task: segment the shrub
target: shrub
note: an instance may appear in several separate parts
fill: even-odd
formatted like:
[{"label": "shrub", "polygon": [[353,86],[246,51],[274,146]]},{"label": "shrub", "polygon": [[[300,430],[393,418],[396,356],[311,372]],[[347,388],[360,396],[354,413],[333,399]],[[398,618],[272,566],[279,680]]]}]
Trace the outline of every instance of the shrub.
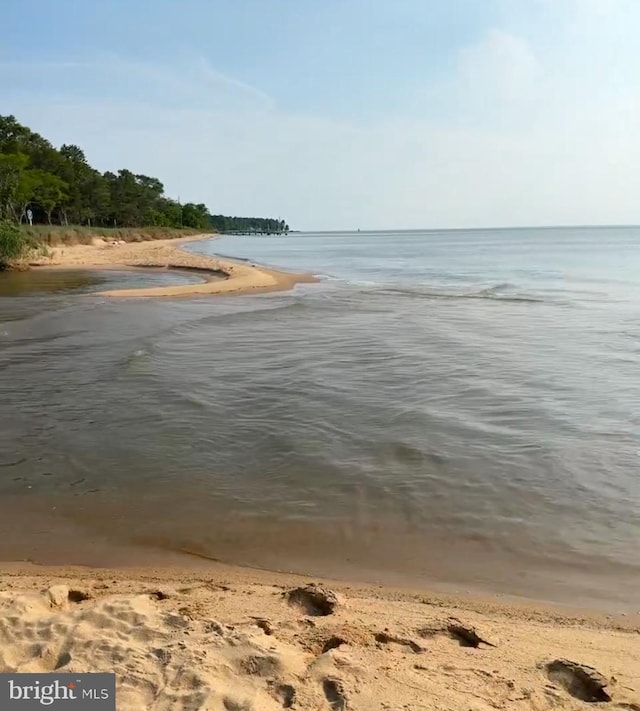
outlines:
[{"label": "shrub", "polygon": [[15,261],[26,255],[30,250],[32,245],[29,236],[24,233],[16,226],[9,222],[4,221],[0,221],[0,269],[5,269]]}]

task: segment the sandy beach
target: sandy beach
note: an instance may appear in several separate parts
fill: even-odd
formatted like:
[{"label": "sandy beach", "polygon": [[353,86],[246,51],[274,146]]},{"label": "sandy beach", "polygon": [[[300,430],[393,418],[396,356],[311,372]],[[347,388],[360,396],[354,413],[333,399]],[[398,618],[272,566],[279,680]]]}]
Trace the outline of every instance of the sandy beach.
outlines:
[{"label": "sandy beach", "polygon": [[171,297],[278,291],[292,289],[297,283],[310,283],[317,280],[310,274],[287,273],[248,263],[196,254],[179,248],[183,244],[208,238],[215,235],[197,235],[183,238],[126,243],[112,243],[97,237],[91,245],[76,245],[51,248],[49,256],[31,261],[30,265],[39,268],[151,268],[185,270],[198,273],[203,279],[201,283],[103,291],[99,295],[119,297]]},{"label": "sandy beach", "polygon": [[585,709],[588,702],[605,703],[616,709],[640,709],[640,616],[608,616],[488,598],[456,597],[313,580],[297,576],[214,565],[200,570],[47,568],[5,563],[0,581],[0,671],[40,672],[57,670],[67,672],[112,671],[117,675],[118,709],[200,709],[227,711],[274,711],[285,708],[323,711],[536,709]]}]

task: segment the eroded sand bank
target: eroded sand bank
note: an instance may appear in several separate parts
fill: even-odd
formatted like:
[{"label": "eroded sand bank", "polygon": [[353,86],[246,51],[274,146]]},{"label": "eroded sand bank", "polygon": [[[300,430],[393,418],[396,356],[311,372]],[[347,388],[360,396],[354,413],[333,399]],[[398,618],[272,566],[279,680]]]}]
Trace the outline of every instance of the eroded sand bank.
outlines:
[{"label": "eroded sand bank", "polygon": [[38,268],[64,267],[69,268],[82,268],[151,267],[198,270],[204,281],[192,284],[110,290],[99,293],[106,296],[131,297],[188,296],[277,291],[291,289],[295,284],[315,282],[313,275],[283,272],[248,263],[197,254],[180,248],[182,244],[204,239],[212,235],[200,235],[185,238],[116,244],[96,239],[92,245],[77,245],[52,248],[49,257],[32,262]]}]

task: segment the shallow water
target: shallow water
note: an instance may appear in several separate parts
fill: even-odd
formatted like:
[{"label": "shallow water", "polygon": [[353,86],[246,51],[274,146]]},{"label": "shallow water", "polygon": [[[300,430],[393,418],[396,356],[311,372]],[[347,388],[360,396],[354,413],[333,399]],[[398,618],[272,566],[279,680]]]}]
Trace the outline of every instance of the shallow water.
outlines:
[{"label": "shallow water", "polygon": [[202,278],[181,271],[150,268],[126,269],[57,269],[36,269],[22,271],[9,271],[0,273],[0,297],[15,296],[41,296],[45,294],[86,294],[103,290],[186,284],[202,282]]},{"label": "shallow water", "polygon": [[448,585],[635,610],[640,569],[640,436],[640,229],[587,229],[334,234],[228,238],[191,245],[193,249],[229,254],[290,269],[306,269],[326,277],[320,285],[301,285],[291,293],[208,299],[119,301],[64,293],[0,298],[0,528],[0,555],[46,561],[117,562],[132,543],[244,563],[398,583]]}]

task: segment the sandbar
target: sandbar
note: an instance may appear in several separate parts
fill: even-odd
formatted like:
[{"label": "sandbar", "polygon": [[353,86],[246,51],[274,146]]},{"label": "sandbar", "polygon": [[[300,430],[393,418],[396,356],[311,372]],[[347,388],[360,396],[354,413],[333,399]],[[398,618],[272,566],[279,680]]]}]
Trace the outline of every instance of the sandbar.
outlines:
[{"label": "sandbar", "polygon": [[108,268],[149,267],[196,271],[204,280],[198,283],[100,291],[98,295],[113,297],[168,297],[240,294],[288,290],[300,283],[311,283],[318,280],[310,274],[285,272],[246,262],[194,253],[180,248],[185,243],[211,238],[216,235],[197,235],[175,239],[154,240],[128,243],[115,243],[96,238],[91,245],[76,245],[51,248],[47,257],[32,261],[30,265],[37,268]]}]

